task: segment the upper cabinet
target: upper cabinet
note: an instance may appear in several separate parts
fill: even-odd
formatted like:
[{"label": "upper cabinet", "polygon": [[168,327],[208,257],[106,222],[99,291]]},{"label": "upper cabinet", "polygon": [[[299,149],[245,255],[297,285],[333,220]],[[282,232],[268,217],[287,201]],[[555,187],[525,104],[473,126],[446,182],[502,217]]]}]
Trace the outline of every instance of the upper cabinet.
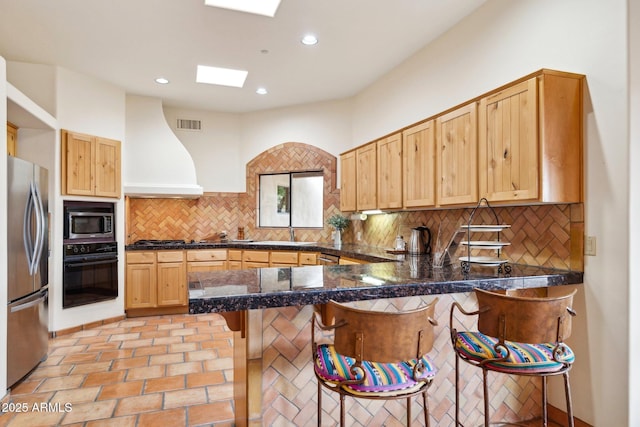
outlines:
[{"label": "upper cabinet", "polygon": [[341,176],[340,183],[341,181],[340,198],[340,209],[345,212],[356,211],[356,152],[355,150],[342,154],[340,157]]},{"label": "upper cabinet", "polygon": [[403,194],[404,208],[430,207],[435,205],[435,124],[433,119],[402,131]]},{"label": "upper cabinet", "polygon": [[362,210],[377,209],[377,147],[376,143],[371,143],[356,149],[356,206],[357,210]]},{"label": "upper cabinet", "polygon": [[583,75],[574,74],[544,69],[503,86],[390,136],[364,145],[341,155],[342,186],[341,191],[341,211],[384,209],[388,210],[456,206],[475,206],[481,198],[501,204],[554,203],[580,203],[583,199],[583,152],[582,133]]},{"label": "upper cabinet", "polygon": [[479,196],[494,202],[508,202],[527,201],[553,203],[573,203],[582,201],[582,75],[544,71],[538,75],[506,87],[481,99],[479,103],[479,156],[478,160],[479,176]]},{"label": "upper cabinet", "polygon": [[121,149],[119,141],[62,130],[62,193],[70,195],[108,197],[119,198],[121,194]]},{"label": "upper cabinet", "polygon": [[537,106],[537,79],[535,77],[481,99],[479,105],[479,144],[478,157],[480,195],[490,201],[525,200],[538,198],[538,149]]},{"label": "upper cabinet", "polygon": [[377,197],[379,209],[400,209],[402,206],[402,184],[403,180],[402,157],[402,132],[377,141]]},{"label": "upper cabinet", "polygon": [[16,156],[17,133],[17,127],[7,121],[6,128],[7,126],[7,154],[11,156]]},{"label": "upper cabinet", "polygon": [[471,103],[436,118],[436,201],[438,205],[474,204],[477,200],[477,109],[475,103]]}]

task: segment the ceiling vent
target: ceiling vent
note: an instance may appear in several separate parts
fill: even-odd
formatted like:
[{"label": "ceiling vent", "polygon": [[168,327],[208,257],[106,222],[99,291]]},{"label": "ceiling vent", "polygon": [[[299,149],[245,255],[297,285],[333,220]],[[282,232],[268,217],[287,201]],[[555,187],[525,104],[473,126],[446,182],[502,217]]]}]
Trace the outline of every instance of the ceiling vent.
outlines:
[{"label": "ceiling vent", "polygon": [[182,130],[197,131],[201,131],[201,120],[183,119],[177,119],[177,129]]}]

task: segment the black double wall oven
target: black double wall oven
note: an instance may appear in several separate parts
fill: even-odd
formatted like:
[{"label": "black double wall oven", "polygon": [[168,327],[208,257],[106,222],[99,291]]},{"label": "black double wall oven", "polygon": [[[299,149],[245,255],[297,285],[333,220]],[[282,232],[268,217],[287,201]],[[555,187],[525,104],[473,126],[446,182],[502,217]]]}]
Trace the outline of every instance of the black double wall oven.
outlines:
[{"label": "black double wall oven", "polygon": [[117,298],[118,294],[118,260],[117,243],[115,239],[115,212],[114,203],[65,201],[64,205],[63,308],[69,308]]}]

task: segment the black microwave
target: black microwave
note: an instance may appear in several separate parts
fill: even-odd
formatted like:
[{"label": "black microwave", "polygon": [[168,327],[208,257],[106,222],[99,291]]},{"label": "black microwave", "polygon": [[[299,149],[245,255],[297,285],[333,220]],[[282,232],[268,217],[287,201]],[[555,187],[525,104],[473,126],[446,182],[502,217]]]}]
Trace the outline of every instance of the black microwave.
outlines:
[{"label": "black microwave", "polygon": [[115,241],[115,211],[113,203],[99,202],[76,202],[64,201],[64,239],[65,243],[82,242],[111,242]]}]

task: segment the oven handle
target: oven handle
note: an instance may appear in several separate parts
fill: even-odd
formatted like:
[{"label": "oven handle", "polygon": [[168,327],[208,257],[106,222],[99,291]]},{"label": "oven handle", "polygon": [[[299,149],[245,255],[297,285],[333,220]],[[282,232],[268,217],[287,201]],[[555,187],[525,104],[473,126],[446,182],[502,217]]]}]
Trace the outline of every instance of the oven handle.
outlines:
[{"label": "oven handle", "polygon": [[117,263],[117,258],[111,258],[111,259],[96,261],[87,261],[69,262],[65,262],[64,264],[65,268],[77,267],[81,267],[101,265],[109,264],[113,263]]}]

